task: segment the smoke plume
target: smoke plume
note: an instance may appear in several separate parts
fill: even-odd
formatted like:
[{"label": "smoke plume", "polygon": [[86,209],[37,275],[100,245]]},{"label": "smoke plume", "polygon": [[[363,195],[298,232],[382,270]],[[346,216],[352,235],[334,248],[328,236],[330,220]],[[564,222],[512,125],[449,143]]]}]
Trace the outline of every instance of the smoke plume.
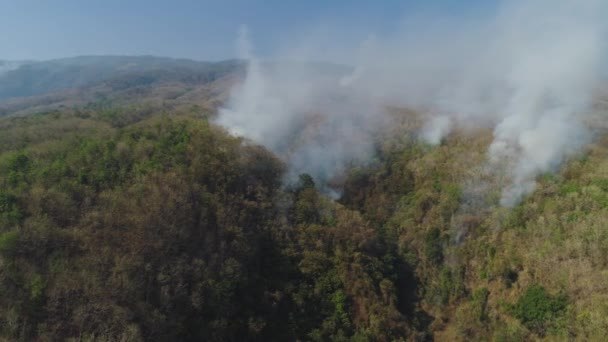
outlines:
[{"label": "smoke plume", "polygon": [[314,63],[307,61],[286,61],[261,63],[252,53],[246,28],[242,28],[239,35],[239,55],[248,61],[247,75],[243,83],[234,87],[229,107],[221,109],[218,122],[237,135],[241,135],[265,146],[286,160],[289,166],[288,182],[295,180],[300,173],[310,173],[329,194],[336,195],[327,184],[335,177],[341,174],[346,166],[352,163],[365,163],[373,154],[373,133],[384,123],[383,114],[374,102],[367,101],[365,94],[357,94],[361,90],[350,88],[347,83],[352,68],[329,63]]},{"label": "smoke plume", "polygon": [[[373,156],[373,136],[387,124],[385,106],[400,106],[422,111],[429,115],[420,133],[421,138],[431,144],[437,144],[456,127],[491,127],[494,131],[494,140],[488,150],[488,165],[508,178],[500,203],[505,206],[514,205],[524,196],[534,190],[536,175],[553,170],[590,140],[590,134],[583,123],[592,106],[592,95],[599,82],[605,54],[608,2],[601,0],[517,0],[505,2],[490,14],[457,18],[441,16],[406,15],[401,28],[383,37],[369,33],[357,47],[341,46],[337,38],[329,55],[338,57],[333,64],[311,63],[320,57],[315,50],[315,36],[307,36],[303,43],[283,48],[273,63],[262,63],[254,57],[245,29],[240,34],[240,56],[249,62],[246,80],[234,89],[229,105],[220,111],[219,122],[234,132],[266,146],[284,158],[290,166],[290,177],[305,171],[324,183],[337,176],[351,163],[365,163]],[[319,41],[331,40],[331,30],[325,30]]]}]

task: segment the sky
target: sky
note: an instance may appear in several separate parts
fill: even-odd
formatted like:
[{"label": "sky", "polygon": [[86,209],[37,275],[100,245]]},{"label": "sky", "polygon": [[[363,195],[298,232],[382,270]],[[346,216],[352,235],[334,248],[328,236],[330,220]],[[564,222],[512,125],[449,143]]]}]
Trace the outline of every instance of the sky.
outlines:
[{"label": "sky", "polygon": [[[435,12],[445,16],[478,15],[489,12],[499,0],[443,0],[433,1],[417,0],[385,0],[381,1],[339,0],[226,0],[216,1],[175,0],[171,1],[149,0],[0,0],[0,60],[41,60],[82,55],[152,55],[187,58],[199,60],[218,60],[236,57],[235,41],[240,26],[247,25],[257,55],[270,57],[293,40],[312,35],[320,36],[330,31],[333,41],[326,44],[358,45],[366,36],[388,34],[402,26],[405,18],[420,13]],[[340,60],[340,56],[323,56],[321,47],[320,58]]]}]

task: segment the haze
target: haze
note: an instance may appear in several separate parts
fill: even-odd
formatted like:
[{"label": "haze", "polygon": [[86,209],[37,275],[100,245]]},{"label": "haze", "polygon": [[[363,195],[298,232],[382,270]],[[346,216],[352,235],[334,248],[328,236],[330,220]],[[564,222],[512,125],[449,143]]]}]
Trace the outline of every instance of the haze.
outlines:
[{"label": "haze", "polygon": [[[149,1],[136,0],[128,1],[91,1],[61,0],[55,1],[25,0],[21,1],[0,1],[0,32],[0,59],[18,60],[27,59],[39,60],[82,55],[153,55],[210,60],[217,60],[235,57],[234,41],[239,25],[246,24],[251,29],[253,42],[259,55],[271,56],[296,36],[305,36],[308,31],[322,27],[334,32],[333,37],[340,39],[340,44],[356,46],[361,38],[371,33],[380,34],[389,32],[402,23],[402,17],[409,12],[432,11],[457,15],[464,13],[483,13],[486,9],[495,5],[493,1],[463,1],[451,0],[436,1],[431,6],[422,1],[402,1],[392,0],[379,2],[369,1],[270,1],[252,0],[204,1],[182,0],[168,2],[155,0]],[[318,50],[318,57],[336,57]]]}]

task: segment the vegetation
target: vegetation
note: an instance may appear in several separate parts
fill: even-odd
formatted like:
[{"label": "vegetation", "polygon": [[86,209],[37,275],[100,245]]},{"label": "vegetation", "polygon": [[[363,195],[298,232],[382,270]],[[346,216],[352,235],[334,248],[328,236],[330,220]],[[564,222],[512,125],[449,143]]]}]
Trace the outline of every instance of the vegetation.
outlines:
[{"label": "vegetation", "polygon": [[[246,144],[200,118],[189,115],[152,114],[147,119],[127,110],[116,114],[131,124],[114,125],[104,112],[90,112],[85,119],[79,112],[53,113],[32,117],[8,119],[4,124],[12,130],[0,156],[0,290],[1,335],[8,340],[219,340],[338,340],[399,339],[417,333],[409,327],[405,310],[408,298],[400,297],[397,286],[411,270],[386,253],[382,241],[359,214],[327,199],[316,191],[313,179],[303,174],[301,183],[286,191],[281,188],[283,164],[263,148]],[[47,127],[46,131],[31,135],[40,127]]]},{"label": "vegetation", "polygon": [[567,299],[563,296],[553,296],[549,294],[545,288],[539,285],[533,285],[525,291],[514,306],[513,311],[514,316],[520,320],[526,327],[536,330],[540,333],[544,333],[546,323],[562,313],[567,305]]},{"label": "vegetation", "polygon": [[46,61],[34,61],[15,63],[14,68],[10,68],[5,72],[0,72],[0,99],[6,99],[14,97],[24,97],[44,94],[81,87],[87,87],[105,82],[112,88],[116,90],[161,83],[168,81],[183,81],[191,84],[208,82],[233,71],[239,67],[239,63],[235,61],[211,62],[200,62],[184,59],[176,59],[147,56],[134,57],[126,56],[84,56],[82,57],[68,58]]},{"label": "vegetation", "polygon": [[558,174],[540,176],[538,190],[513,210],[495,206],[502,181],[483,172],[484,151],[492,137],[489,131],[454,133],[439,146],[433,147],[419,143],[411,132],[417,124],[414,114],[396,110],[391,134],[378,138],[376,160],[365,167],[352,167],[341,181],[342,197],[334,202],[319,192],[316,180],[304,173],[296,184],[283,185],[285,165],[266,149],[232,136],[207,121],[201,106],[166,107],[149,104],[122,104],[108,100],[0,121],[0,339],[14,341],[175,341],[400,341],[451,341],[602,340],[608,331],[608,290],[605,279],[608,262],[608,234],[604,224],[608,219],[608,145],[604,140],[567,164]]}]

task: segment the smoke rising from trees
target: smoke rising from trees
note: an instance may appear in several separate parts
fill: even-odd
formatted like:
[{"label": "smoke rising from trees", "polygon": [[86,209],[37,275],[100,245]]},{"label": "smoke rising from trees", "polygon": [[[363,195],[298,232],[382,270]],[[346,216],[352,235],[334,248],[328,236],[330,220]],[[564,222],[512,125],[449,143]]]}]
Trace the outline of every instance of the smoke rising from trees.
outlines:
[{"label": "smoke rising from trees", "polygon": [[[592,95],[599,82],[605,50],[607,2],[599,0],[507,1],[492,16],[457,19],[438,16],[406,16],[401,30],[384,36],[370,34],[355,48],[344,47],[336,40],[334,56],[352,56],[344,60],[354,67],[315,63],[315,37],[308,36],[303,43],[284,48],[276,63],[264,63],[256,59],[244,29],[239,40],[240,56],[249,62],[246,80],[234,89],[229,104],[221,110],[218,122],[234,132],[266,146],[284,158],[290,167],[290,178],[304,171],[325,182],[339,175],[348,164],[366,163],[373,155],[374,135],[388,125],[385,106],[399,106],[418,110],[426,114],[426,122],[419,135],[430,144],[437,144],[456,127],[488,127],[494,130],[494,139],[488,149],[488,165],[509,178],[499,203],[505,206],[514,205],[524,196],[534,190],[536,175],[553,170],[591,139],[584,121],[592,106]],[[320,40],[331,40],[331,32],[324,32]]]}]

